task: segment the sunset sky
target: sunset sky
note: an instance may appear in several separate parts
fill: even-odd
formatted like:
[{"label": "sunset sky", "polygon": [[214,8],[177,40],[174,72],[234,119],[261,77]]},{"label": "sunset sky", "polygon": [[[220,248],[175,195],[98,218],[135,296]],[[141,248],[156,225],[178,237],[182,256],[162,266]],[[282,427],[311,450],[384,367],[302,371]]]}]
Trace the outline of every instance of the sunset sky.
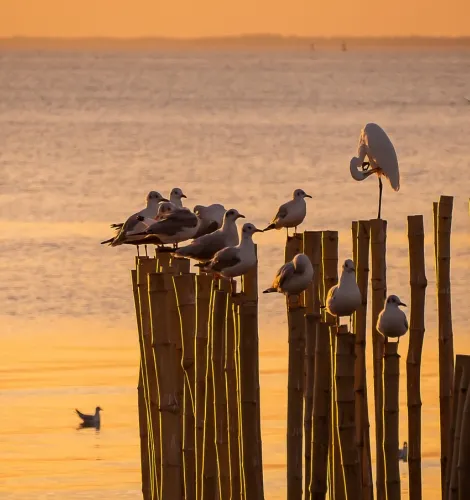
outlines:
[{"label": "sunset sky", "polygon": [[286,35],[315,36],[407,36],[411,35],[450,36],[470,36],[470,0],[233,0],[17,0],[0,0],[0,36],[61,36],[70,37],[97,36],[130,37],[152,36],[187,37],[233,35],[251,33],[276,33]]}]

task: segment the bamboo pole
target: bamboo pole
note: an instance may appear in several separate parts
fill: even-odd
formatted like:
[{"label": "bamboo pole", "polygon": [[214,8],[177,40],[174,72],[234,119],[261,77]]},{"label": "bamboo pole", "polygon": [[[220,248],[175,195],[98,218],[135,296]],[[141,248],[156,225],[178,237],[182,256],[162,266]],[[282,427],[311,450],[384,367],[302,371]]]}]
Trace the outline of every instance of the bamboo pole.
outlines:
[{"label": "bamboo pole", "polygon": [[325,500],[327,491],[327,478],[331,412],[330,378],[331,368],[331,355],[328,324],[324,322],[319,322],[316,338],[315,363],[314,390],[313,418],[311,474],[310,495],[312,500]]},{"label": "bamboo pole", "polygon": [[421,390],[420,386],[422,350],[425,330],[425,298],[427,283],[425,271],[424,236],[424,225],[423,216],[419,215],[408,216],[409,263],[410,267],[411,302],[410,311],[410,329],[409,346],[407,358],[407,393],[408,415],[408,443],[409,495],[414,500],[422,500],[421,456]]},{"label": "bamboo pole", "polygon": [[179,390],[177,375],[180,366],[176,348],[176,338],[179,337],[179,332],[175,331],[171,320],[170,311],[171,292],[174,291],[171,275],[164,273],[150,273],[148,277],[152,334],[154,353],[156,361],[159,391],[159,402],[161,437],[161,474],[160,495],[161,499],[170,498],[182,498],[181,467],[181,410],[178,395]]},{"label": "bamboo pole", "polygon": [[231,494],[228,440],[227,405],[224,368],[225,362],[224,351],[225,353],[224,337],[227,294],[221,290],[215,290],[214,295],[211,343],[212,341],[212,371],[214,402],[215,442],[217,458],[217,468],[219,497],[229,499]]},{"label": "bamboo pole", "polygon": [[[470,488],[470,392],[467,387],[464,407],[463,408],[461,429],[459,446],[458,469],[458,484],[459,500],[466,500],[469,498]],[[467,365],[464,369],[468,372],[469,369]]]},{"label": "bamboo pole", "polygon": [[245,490],[246,500],[258,500],[264,498],[260,409],[259,370],[258,306],[258,271],[257,266],[242,277],[242,302],[239,307],[239,344],[240,386],[242,430]]},{"label": "bamboo pole", "polygon": [[355,404],[354,381],[355,353],[355,334],[349,333],[346,326],[339,326],[336,336],[337,340],[336,361],[336,372],[335,376],[338,413],[338,424],[340,448],[339,450],[343,469],[346,494],[346,498],[351,499],[360,499],[362,495],[361,469],[358,452],[355,440]]},{"label": "bamboo pole", "polygon": [[214,315],[214,301],[217,284],[213,280],[211,291],[211,296],[209,314],[210,318],[208,327],[207,352],[206,356],[207,364],[206,368],[205,389],[204,435],[203,446],[203,481],[201,497],[202,500],[214,500],[217,494],[218,489],[217,472],[217,460],[215,444],[214,402],[214,395],[212,369],[211,363],[212,355],[212,340],[214,333],[213,327]]},{"label": "bamboo pole", "polygon": [[399,461],[398,453],[399,447],[399,367],[398,342],[385,342],[384,367],[384,441],[383,443],[385,456],[386,474],[386,495],[387,500],[398,500],[401,498]]},{"label": "bamboo pole", "polygon": [[[286,301],[288,320],[288,337],[289,347],[287,425],[287,500],[302,500],[302,467],[303,413],[304,362],[305,354],[305,308],[302,304],[302,296],[287,296]],[[303,247],[303,238],[301,234],[295,234],[287,238],[285,249],[285,262],[291,261],[297,253],[302,253]]]},{"label": "bamboo pole", "polygon": [[196,496],[197,500],[201,500],[203,472],[203,451],[204,431],[205,405],[207,358],[208,330],[209,317],[210,297],[212,281],[212,277],[204,274],[196,275],[196,328],[195,351],[196,368],[195,375],[195,432],[196,454]]},{"label": "bamboo pole", "polygon": [[[462,429],[465,403],[470,382],[470,356],[462,356],[462,369],[459,388],[457,410],[456,410],[454,442],[450,478],[450,486],[448,494],[448,500],[458,500],[460,495],[459,488],[459,468],[461,433]],[[463,492],[468,494],[468,491]]]},{"label": "bamboo pole", "polygon": [[195,331],[196,321],[195,274],[182,274],[173,277],[173,281],[177,299],[177,304],[180,318],[182,351],[182,366],[185,376],[183,400],[184,404],[183,413],[183,454],[184,484],[184,499],[189,500],[196,500],[196,468],[195,445],[195,426],[194,405],[195,383]]},{"label": "bamboo pole", "polygon": [[305,472],[304,489],[304,496],[305,500],[310,500],[311,462],[312,422],[313,400],[314,395],[315,353],[317,327],[320,317],[320,270],[322,261],[321,246],[321,231],[304,231],[303,247],[304,253],[310,258],[314,272],[314,280],[305,292],[306,317],[305,346],[305,384],[304,423],[304,468]]},{"label": "bamboo pole", "polygon": [[373,352],[374,384],[375,413],[376,431],[376,480],[377,500],[384,500],[386,495],[385,480],[385,467],[383,443],[384,436],[383,427],[383,384],[382,380],[383,368],[384,338],[377,330],[376,327],[378,316],[383,308],[385,302],[387,290],[386,281],[386,243],[387,221],[380,219],[374,219],[370,221],[371,261],[372,313],[372,330]]},{"label": "bamboo pole", "polygon": [[227,408],[228,424],[228,435],[229,451],[230,469],[231,499],[241,499],[240,464],[239,441],[239,417],[238,396],[237,373],[237,350],[238,346],[237,341],[236,328],[233,311],[233,302],[231,294],[227,294],[226,300],[225,323],[225,377]]},{"label": "bamboo pole", "polygon": [[361,305],[354,315],[353,325],[355,336],[355,406],[356,440],[361,468],[362,497],[366,500],[372,500],[374,496],[372,476],[372,468],[370,438],[370,427],[368,409],[367,380],[366,373],[366,344],[367,322],[368,294],[369,264],[370,221],[359,221],[353,223],[352,229],[353,237],[353,251],[356,267],[356,277],[362,300]]},{"label": "bamboo pole", "polygon": [[453,357],[453,339],[451,305],[450,260],[451,255],[450,250],[453,198],[448,196],[441,196],[439,201],[437,221],[437,248],[436,275],[438,303],[439,355],[439,376],[440,384],[439,389],[440,407],[441,443],[441,484],[445,484],[445,475],[448,459],[450,418],[452,399]]}]

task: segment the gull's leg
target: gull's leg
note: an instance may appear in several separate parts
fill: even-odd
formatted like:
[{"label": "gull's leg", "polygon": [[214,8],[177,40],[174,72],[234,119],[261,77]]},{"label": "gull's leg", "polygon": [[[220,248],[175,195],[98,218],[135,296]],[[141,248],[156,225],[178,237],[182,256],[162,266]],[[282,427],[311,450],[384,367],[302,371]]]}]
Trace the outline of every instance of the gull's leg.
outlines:
[{"label": "gull's leg", "polygon": [[352,315],[350,315],[349,322],[349,332],[352,333]]},{"label": "gull's leg", "polygon": [[136,246],[137,250],[137,256],[140,257],[139,249],[139,245]]},{"label": "gull's leg", "polygon": [[144,245],[146,258],[147,256],[148,258],[148,254],[147,245]]},{"label": "gull's leg", "polygon": [[289,228],[286,228],[287,234],[287,238],[289,238]]},{"label": "gull's leg", "polygon": [[382,218],[381,217],[381,210],[382,196],[383,184],[381,180],[381,178],[379,175],[379,202],[378,215],[378,219]]}]

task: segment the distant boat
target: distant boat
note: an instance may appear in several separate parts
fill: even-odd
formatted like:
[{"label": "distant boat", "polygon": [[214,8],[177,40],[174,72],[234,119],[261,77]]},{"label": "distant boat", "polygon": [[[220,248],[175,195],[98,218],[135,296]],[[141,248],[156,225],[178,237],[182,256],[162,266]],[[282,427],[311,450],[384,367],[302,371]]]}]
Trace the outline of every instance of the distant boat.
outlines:
[{"label": "distant boat", "polygon": [[346,42],[343,41],[342,43],[342,47],[341,47],[343,52],[346,52],[347,51],[347,47]]}]

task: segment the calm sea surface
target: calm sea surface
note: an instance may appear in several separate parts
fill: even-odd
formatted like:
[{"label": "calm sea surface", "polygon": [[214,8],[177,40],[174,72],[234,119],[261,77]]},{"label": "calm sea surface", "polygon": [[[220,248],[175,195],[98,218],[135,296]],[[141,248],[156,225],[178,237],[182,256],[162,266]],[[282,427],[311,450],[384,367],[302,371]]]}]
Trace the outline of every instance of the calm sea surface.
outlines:
[{"label": "calm sea surface", "polygon": [[[400,161],[402,188],[398,194],[385,185],[383,215],[388,221],[388,286],[407,303],[409,299],[406,215],[425,214],[428,286],[427,325],[423,364],[423,474],[426,500],[439,498],[439,420],[435,285],[432,249],[432,203],[442,194],[455,195],[452,244],[452,281],[455,351],[469,354],[468,276],[470,257],[468,198],[470,194],[470,107],[463,96],[470,97],[470,52],[332,53],[27,53],[1,52],[0,57],[0,352],[0,498],[5,500],[56,499],[138,499],[140,494],[139,435],[136,409],[138,361],[137,342],[129,269],[133,266],[134,249],[102,247],[98,242],[110,235],[108,223],[120,221],[143,206],[144,195],[152,188],[167,194],[175,185],[184,189],[190,206],[215,202],[239,209],[255,224],[266,224],[295,188],[301,187],[313,196],[303,228],[340,230],[341,259],[351,257],[350,221],[375,217],[378,191],[375,178],[357,184],[349,175],[349,160],[355,152],[360,129],[368,120],[380,123],[394,140]],[[285,499],[285,445],[287,342],[284,303],[282,296],[260,296],[261,380],[266,500]],[[260,250],[260,286],[266,286],[283,258],[284,233],[273,232],[257,236]],[[74,407],[90,412],[97,404],[104,408],[101,433],[78,431]],[[407,340],[400,342],[402,358],[400,440],[407,440],[405,360]],[[407,467],[401,463],[403,493],[407,492]]]}]

